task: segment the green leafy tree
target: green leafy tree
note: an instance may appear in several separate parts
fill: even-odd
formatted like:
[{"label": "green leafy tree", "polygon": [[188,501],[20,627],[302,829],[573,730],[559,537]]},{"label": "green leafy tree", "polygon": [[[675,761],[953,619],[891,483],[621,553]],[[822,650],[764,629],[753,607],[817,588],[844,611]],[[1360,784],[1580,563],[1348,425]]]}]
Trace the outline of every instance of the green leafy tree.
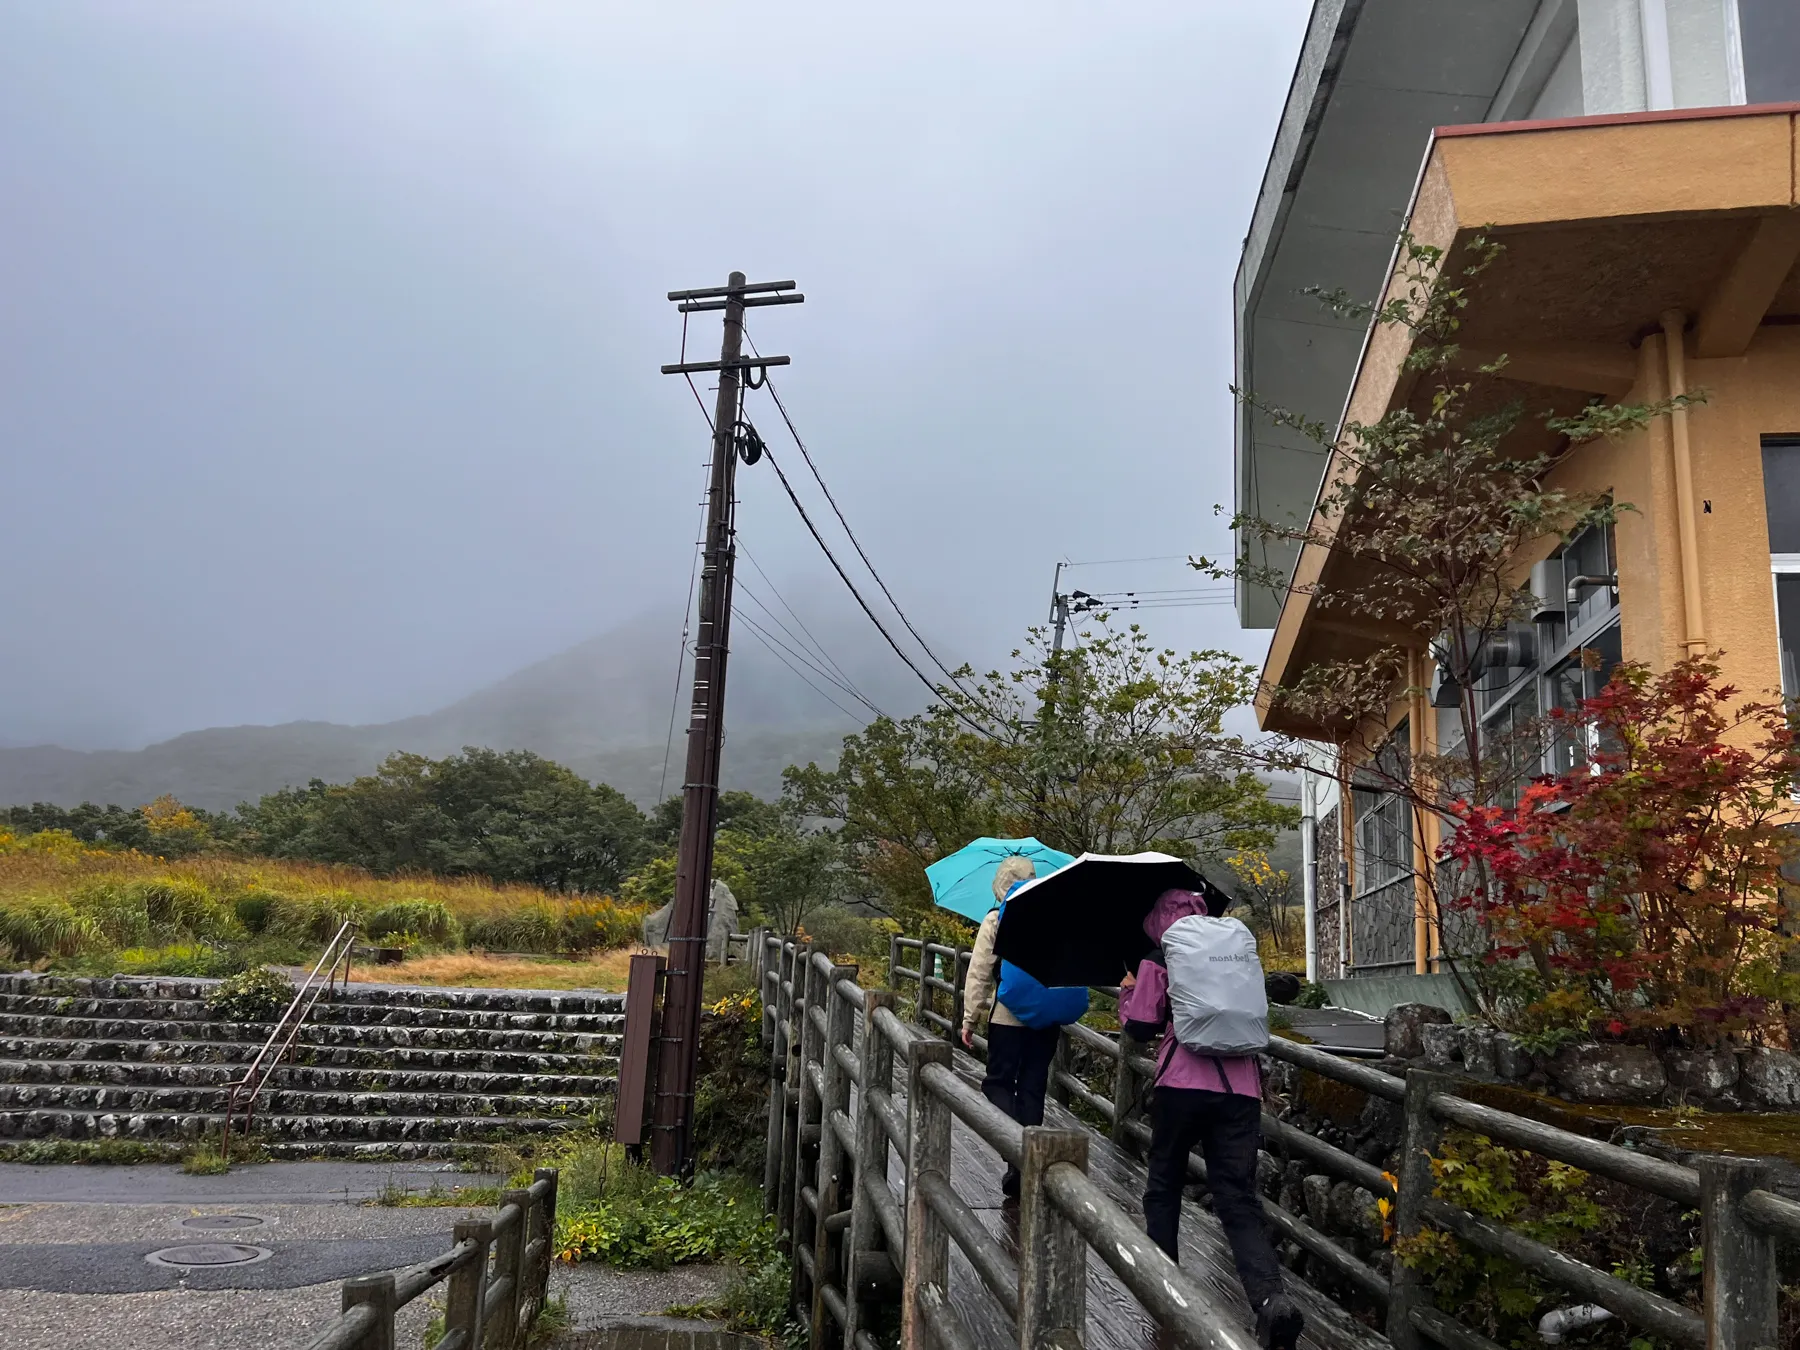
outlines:
[{"label": "green leafy tree", "polygon": [[[763,922],[783,933],[793,933],[810,913],[843,900],[853,891],[853,879],[846,866],[838,832],[806,818],[790,802],[768,803],[746,792],[722,793],[720,805],[721,827],[715,837],[713,875],[731,888],[750,923]],[[666,812],[666,802],[657,814],[673,814],[677,826],[663,850],[640,867],[625,884],[624,897],[660,908],[675,896],[679,812]]]},{"label": "green leafy tree", "polygon": [[1177,653],[1156,648],[1137,625],[1114,631],[1103,614],[1072,650],[1056,653],[1042,630],[1033,630],[1010,671],[996,671],[940,690],[940,701],[921,715],[900,721],[883,718],[847,739],[837,768],[790,768],[786,781],[791,802],[810,815],[840,820],[855,863],[895,906],[916,909],[930,904],[923,867],[983,834],[1031,835],[1068,852],[1130,853],[1154,848],[1201,862],[1244,849],[1269,848],[1280,830],[1296,824],[1296,812],[1269,800],[1265,785],[1247,766],[1247,746],[1222,728],[1225,714],[1247,702],[1255,686],[1249,666],[1224,652]]},{"label": "green leafy tree", "polygon": [[592,785],[571,770],[526,751],[500,752],[472,747],[439,761],[404,752],[390,756],[375,773],[338,786],[314,781],[306,787],[285,790],[239,808],[238,845],[247,852],[361,866],[382,875],[415,869],[449,875],[474,874],[562,891],[608,892],[616,890],[645,853],[643,813],[624,796],[606,785]]}]

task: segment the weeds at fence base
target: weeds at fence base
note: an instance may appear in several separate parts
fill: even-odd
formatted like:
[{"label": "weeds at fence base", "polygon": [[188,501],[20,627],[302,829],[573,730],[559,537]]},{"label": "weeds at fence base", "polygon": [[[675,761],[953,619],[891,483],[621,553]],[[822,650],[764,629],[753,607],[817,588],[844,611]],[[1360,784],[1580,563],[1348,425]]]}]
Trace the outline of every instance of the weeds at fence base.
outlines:
[{"label": "weeds at fence base", "polygon": [[365,1203],[371,1206],[409,1208],[422,1207],[481,1208],[499,1206],[501,1188],[494,1186],[446,1186],[434,1181],[426,1191],[411,1191],[403,1180],[390,1176],[385,1178],[376,1195]]}]

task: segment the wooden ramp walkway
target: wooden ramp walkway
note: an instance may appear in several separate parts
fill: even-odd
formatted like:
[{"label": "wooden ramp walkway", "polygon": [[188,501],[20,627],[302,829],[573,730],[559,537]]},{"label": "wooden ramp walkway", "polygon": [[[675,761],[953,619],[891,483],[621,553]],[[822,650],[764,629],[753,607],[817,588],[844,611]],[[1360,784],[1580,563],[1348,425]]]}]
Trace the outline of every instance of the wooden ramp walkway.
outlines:
[{"label": "wooden ramp walkway", "polygon": [[[952,1188],[1015,1262],[1019,1260],[1017,1206],[1004,1204],[999,1182],[1005,1165],[992,1149],[958,1120],[952,1131]],[[1088,1253],[1087,1324],[1083,1345],[1089,1350],[1163,1350],[1169,1342],[1158,1339],[1158,1329],[1114,1273],[1095,1253]],[[1228,1244],[1216,1219],[1190,1198],[1183,1206],[1180,1264],[1249,1330],[1254,1322],[1237,1277]],[[1305,1314],[1308,1326],[1300,1344],[1308,1350],[1387,1350],[1387,1338],[1355,1321],[1326,1295],[1289,1272],[1288,1289]],[[1017,1350],[1017,1332],[957,1246],[951,1245],[951,1298],[981,1350]],[[1145,1167],[1106,1138],[1090,1129],[1089,1177],[1123,1210],[1141,1224]],[[958,1050],[954,1066],[958,1076],[978,1090],[984,1070],[980,1062]],[[1047,1106],[1045,1125],[1068,1129],[1089,1129],[1066,1109],[1053,1102]],[[903,1161],[893,1154],[888,1171],[897,1197],[902,1194]]]}]

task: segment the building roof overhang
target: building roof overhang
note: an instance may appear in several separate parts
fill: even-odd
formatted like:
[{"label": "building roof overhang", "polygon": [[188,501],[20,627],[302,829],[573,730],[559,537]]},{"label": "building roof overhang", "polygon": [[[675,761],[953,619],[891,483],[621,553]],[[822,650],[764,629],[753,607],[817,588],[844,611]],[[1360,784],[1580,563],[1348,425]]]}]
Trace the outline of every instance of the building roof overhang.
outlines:
[{"label": "building roof overhang", "polygon": [[[1498,260],[1468,285],[1459,338],[1461,368],[1499,393],[1522,393],[1537,406],[1577,408],[1595,396],[1621,397],[1635,384],[1638,344],[1672,308],[1691,316],[1696,356],[1740,355],[1765,321],[1800,321],[1800,171],[1799,104],[1439,128],[1433,135],[1404,224],[1418,241],[1444,248],[1448,270],[1475,235],[1487,233],[1505,245]],[[1271,702],[1271,689],[1291,686],[1311,664],[1361,656],[1398,641],[1422,647],[1430,635],[1387,632],[1311,603],[1350,563],[1316,539],[1300,550],[1272,637],[1257,709],[1266,729],[1329,740],[1332,730],[1304,724]],[[1402,327],[1385,325],[1368,330],[1356,360],[1344,421],[1369,424],[1403,405],[1422,407],[1432,387],[1404,369],[1412,335]],[[1500,354],[1507,357],[1504,378],[1476,373]],[[1335,452],[1320,479],[1349,471],[1341,452]]]},{"label": "building roof overhang", "polygon": [[[1245,241],[1234,287],[1236,385],[1262,400],[1331,423],[1339,417],[1364,337],[1364,323],[1334,317],[1301,291],[1314,286],[1370,300],[1379,290],[1417,173],[1419,149],[1436,126],[1478,122],[1504,97],[1508,73],[1540,10],[1539,0],[1500,0],[1448,5],[1429,0],[1316,0]],[[1323,459],[1316,448],[1241,406],[1234,427],[1234,498],[1237,510],[1267,519],[1302,519],[1321,478]],[[1238,613],[1244,627],[1267,628],[1275,622],[1281,596],[1264,588],[1239,586]]]}]

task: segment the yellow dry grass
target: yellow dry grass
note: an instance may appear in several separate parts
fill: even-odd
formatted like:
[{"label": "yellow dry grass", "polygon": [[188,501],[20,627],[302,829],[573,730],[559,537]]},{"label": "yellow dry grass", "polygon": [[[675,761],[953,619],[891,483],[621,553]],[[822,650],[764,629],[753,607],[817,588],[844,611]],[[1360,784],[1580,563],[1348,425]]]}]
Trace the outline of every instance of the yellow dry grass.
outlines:
[{"label": "yellow dry grass", "polygon": [[624,991],[627,980],[631,949],[616,949],[597,953],[587,960],[543,960],[472,953],[456,953],[418,957],[390,965],[357,965],[351,971],[352,982],[451,987]]},{"label": "yellow dry grass", "polygon": [[383,879],[353,867],[267,859],[212,856],[170,860],[132,851],[110,851],[76,845],[72,848],[0,850],[0,899],[12,894],[57,894],[82,883],[169,878],[197,882],[215,895],[232,895],[253,887],[304,894],[345,894],[372,908],[397,901],[421,899],[443,903],[459,920],[534,903],[560,903],[566,899],[525,885],[497,885],[482,879],[411,874]]}]

